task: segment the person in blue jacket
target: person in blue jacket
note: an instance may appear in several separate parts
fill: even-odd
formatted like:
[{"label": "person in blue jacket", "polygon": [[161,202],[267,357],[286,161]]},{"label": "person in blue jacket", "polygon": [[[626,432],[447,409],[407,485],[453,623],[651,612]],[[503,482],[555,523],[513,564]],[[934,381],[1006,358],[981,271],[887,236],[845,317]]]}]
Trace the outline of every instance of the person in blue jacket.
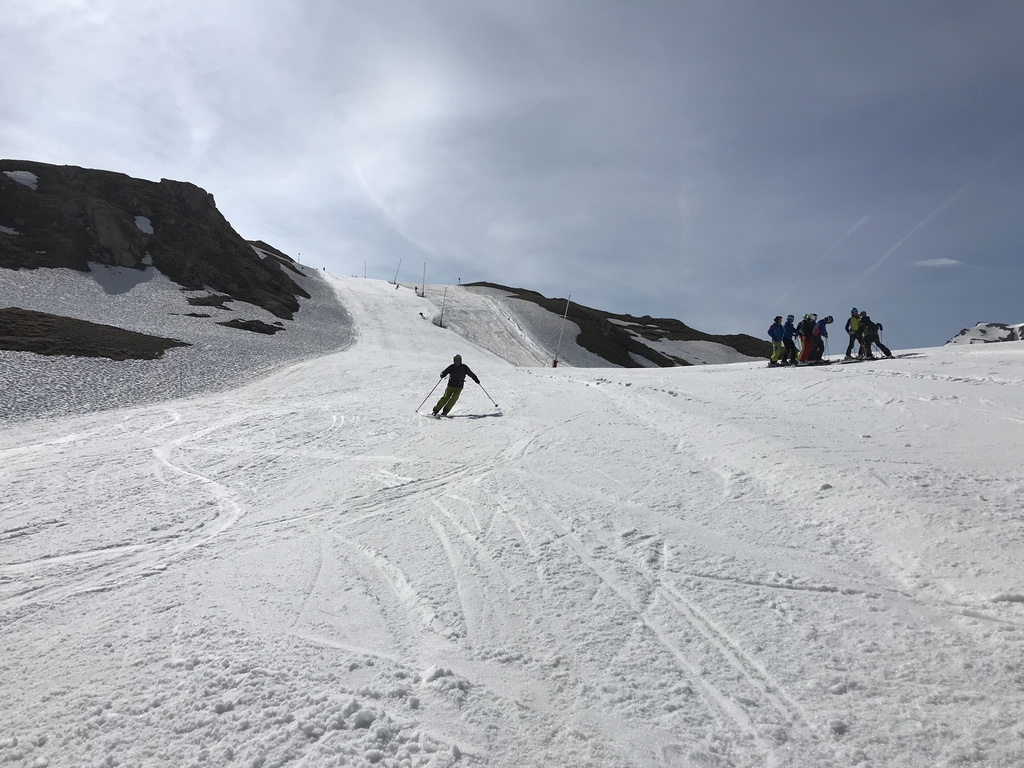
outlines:
[{"label": "person in blue jacket", "polygon": [[791,314],[786,317],[786,321],[783,327],[783,332],[782,341],[784,348],[781,363],[783,365],[796,365],[797,361],[797,349],[794,340],[797,333],[794,323],[795,317]]},{"label": "person in blue jacket", "polygon": [[772,352],[769,364],[770,367],[775,367],[779,365],[779,359],[783,350],[783,345],[784,329],[782,325],[782,316],[776,316],[773,321],[767,332],[772,341]]}]

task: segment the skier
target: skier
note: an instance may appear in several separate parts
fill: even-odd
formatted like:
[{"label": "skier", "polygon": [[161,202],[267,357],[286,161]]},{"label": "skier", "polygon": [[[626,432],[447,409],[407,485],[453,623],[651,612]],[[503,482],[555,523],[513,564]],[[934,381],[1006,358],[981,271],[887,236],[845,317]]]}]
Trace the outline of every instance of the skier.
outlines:
[{"label": "skier", "polygon": [[878,333],[883,329],[881,324],[876,324],[871,320],[866,311],[861,311],[860,316],[859,330],[860,329],[862,342],[859,357],[863,359],[875,359],[872,350],[872,344],[877,345],[884,354],[886,358],[892,359],[893,355],[889,349],[881,343]]},{"label": "skier", "polygon": [[815,323],[812,334],[812,341],[813,347],[810,358],[810,362],[822,363],[825,346],[824,339],[828,338],[827,325],[833,322],[832,316],[828,316]]},{"label": "skier", "polygon": [[782,354],[783,346],[784,329],[782,325],[782,316],[776,316],[773,321],[767,332],[772,341],[772,353],[768,367],[777,367],[779,364],[779,358]]},{"label": "skier", "polygon": [[783,327],[783,339],[784,351],[781,364],[786,365],[796,365],[797,359],[797,350],[793,338],[797,332],[794,323],[794,316],[789,314]]},{"label": "skier", "polygon": [[801,347],[798,360],[803,363],[808,362],[813,346],[813,336],[814,330],[817,320],[817,314],[805,314],[803,319],[797,329],[801,342]]},{"label": "skier", "polygon": [[463,364],[461,355],[456,354],[453,359],[453,363],[441,372],[440,379],[449,376],[448,384],[444,393],[432,410],[434,417],[439,419],[441,415],[447,416],[458,400],[464,386],[465,380],[467,375],[480,385],[480,380],[467,366]]},{"label": "skier", "polygon": [[860,317],[857,308],[851,308],[851,315],[846,324],[845,329],[849,336],[849,343],[845,355],[846,360],[854,359],[852,353],[855,343],[860,341],[860,333],[859,329],[860,321]]}]

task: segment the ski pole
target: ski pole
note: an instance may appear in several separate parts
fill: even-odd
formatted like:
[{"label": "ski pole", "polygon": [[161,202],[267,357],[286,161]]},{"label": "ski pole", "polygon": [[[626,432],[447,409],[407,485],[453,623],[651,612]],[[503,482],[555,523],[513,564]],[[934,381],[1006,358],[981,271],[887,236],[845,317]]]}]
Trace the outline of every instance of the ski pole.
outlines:
[{"label": "ski pole", "polygon": [[493,405],[497,408],[499,408],[498,407],[497,403],[493,400],[487,392],[479,382],[477,382],[480,387],[484,392],[486,396],[490,399]]},{"label": "ski pole", "polygon": [[830,361],[830,354],[829,350],[828,337],[825,337],[826,359]]},{"label": "ski pole", "polygon": [[430,397],[436,389],[442,379],[439,378],[438,382],[434,386],[418,407],[415,410],[418,412],[422,405],[426,403],[426,402]]}]

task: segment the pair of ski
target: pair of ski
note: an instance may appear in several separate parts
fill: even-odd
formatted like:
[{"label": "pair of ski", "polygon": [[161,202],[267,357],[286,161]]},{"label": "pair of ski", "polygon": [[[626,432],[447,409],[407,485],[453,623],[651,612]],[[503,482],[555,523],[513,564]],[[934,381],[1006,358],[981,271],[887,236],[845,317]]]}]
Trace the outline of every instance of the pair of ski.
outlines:
[{"label": "pair of ski", "polygon": [[846,358],[845,359],[834,361],[839,364],[849,364],[890,359],[894,359],[895,356],[886,357],[884,356],[874,356],[872,357],[868,357],[862,358],[858,357]]}]

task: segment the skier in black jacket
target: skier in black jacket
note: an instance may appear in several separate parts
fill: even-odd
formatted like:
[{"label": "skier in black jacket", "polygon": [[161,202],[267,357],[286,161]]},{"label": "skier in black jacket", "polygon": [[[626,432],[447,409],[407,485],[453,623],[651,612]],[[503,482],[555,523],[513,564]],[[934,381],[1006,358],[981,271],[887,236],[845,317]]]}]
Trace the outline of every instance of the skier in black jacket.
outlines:
[{"label": "skier in black jacket", "polygon": [[434,407],[432,411],[435,418],[440,418],[440,415],[448,416],[461,394],[467,375],[480,385],[480,380],[462,361],[461,355],[454,355],[453,363],[441,372],[440,379],[449,376],[448,384],[443,395]]},{"label": "skier in black jacket", "polygon": [[866,311],[861,311],[860,316],[859,329],[861,333],[862,342],[859,357],[863,359],[875,359],[872,350],[872,345],[877,345],[886,357],[891,359],[893,356],[890,350],[882,344],[879,337],[879,331],[883,330],[880,323],[876,324],[871,320]]}]

